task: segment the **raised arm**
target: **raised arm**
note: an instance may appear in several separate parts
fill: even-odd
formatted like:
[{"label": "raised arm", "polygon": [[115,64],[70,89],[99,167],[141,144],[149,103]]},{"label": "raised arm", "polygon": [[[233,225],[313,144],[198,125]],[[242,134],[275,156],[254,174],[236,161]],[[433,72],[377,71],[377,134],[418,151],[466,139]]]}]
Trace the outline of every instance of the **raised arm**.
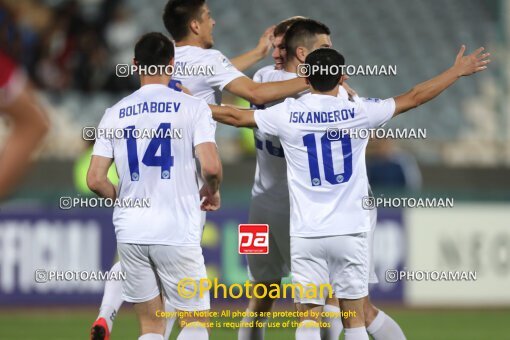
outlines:
[{"label": "raised arm", "polygon": [[228,91],[245,99],[256,105],[260,105],[293,96],[309,88],[306,83],[305,78],[299,78],[283,81],[261,83],[257,83],[246,77],[240,77],[230,82],[226,87],[225,87]]},{"label": "raised arm", "polygon": [[267,56],[269,52],[274,38],[273,34],[275,26],[268,27],[260,38],[257,46],[253,49],[245,53],[231,59],[231,63],[240,71],[244,71],[263,59]]},{"label": "raised arm", "polygon": [[439,75],[429,80],[417,85],[407,92],[394,98],[396,106],[395,110],[394,117],[404,112],[417,107],[429,101],[437,96],[463,76],[468,76],[487,69],[487,64],[491,61],[486,57],[489,57],[490,53],[482,53],[485,49],[481,47],[468,56],[463,56],[466,49],[465,45],[462,45],[457,55],[453,66]]},{"label": "raised arm", "polygon": [[213,119],[221,123],[237,127],[257,127],[254,117],[254,110],[240,110],[229,106],[225,106],[209,105],[212,112]]}]

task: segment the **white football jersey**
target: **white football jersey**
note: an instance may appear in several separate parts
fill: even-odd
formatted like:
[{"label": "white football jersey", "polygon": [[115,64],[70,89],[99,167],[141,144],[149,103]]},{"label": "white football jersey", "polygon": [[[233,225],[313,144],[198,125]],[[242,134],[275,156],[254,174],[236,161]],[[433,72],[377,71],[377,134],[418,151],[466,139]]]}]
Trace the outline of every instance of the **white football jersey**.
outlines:
[{"label": "white football jersey", "polygon": [[[252,203],[263,207],[272,211],[289,211],[289,192],[287,182],[287,167],[284,154],[284,150],[278,137],[265,133],[256,128],[253,129],[256,149],[256,168],[254,182],[252,189]],[[255,73],[253,80],[260,83],[280,81],[288,80],[296,78],[298,74],[280,70],[275,70],[273,66],[266,66]],[[348,98],[347,92],[341,87],[339,91],[339,96],[343,98]],[[270,107],[283,101],[283,100],[267,104],[262,107]],[[298,95],[298,97],[308,92],[310,91],[306,91]]]},{"label": "white football jersey", "polygon": [[267,109],[255,111],[255,120],[260,131],[279,137],[285,151],[291,211],[290,235],[301,237],[317,237],[349,234],[370,231],[370,211],[362,209],[362,198],[368,194],[368,182],[365,163],[365,149],[369,139],[351,138],[348,134],[337,140],[332,137],[341,135],[328,134],[327,130],[332,128],[343,129],[356,129],[377,127],[388,121],[395,111],[395,103],[393,99],[382,100],[376,99],[360,99],[353,102],[343,98],[316,94],[306,94],[298,99],[288,98],[284,102]]},{"label": "white football jersey", "polygon": [[275,66],[276,65],[268,65],[261,68],[255,73],[253,77],[253,81],[260,83],[263,82],[264,76],[267,73],[269,73],[273,71],[276,71]]},{"label": "white football jersey", "polygon": [[[278,137],[264,133],[255,128],[253,131],[255,140],[256,152],[256,166],[254,182],[252,189],[252,203],[263,207],[272,211],[289,211],[289,196],[287,182],[286,165],[283,147],[281,145]],[[255,73],[253,80],[261,83],[292,79],[296,77],[296,74],[287,72],[283,70],[276,70],[265,67]],[[267,104],[263,107],[269,107],[279,102]]]},{"label": "white football jersey", "polygon": [[[203,99],[209,104],[221,104],[221,90],[233,80],[245,75],[234,67],[231,63],[220,51],[213,49],[205,49],[195,46],[188,45],[186,46],[175,47],[175,52],[174,69],[175,73],[172,77],[173,80],[181,81],[184,86],[190,90],[191,94],[195,97]],[[197,180],[201,188],[204,182],[200,175],[197,172]],[[202,224],[205,224],[206,217],[206,213],[202,211]]]},{"label": "white football jersey", "polygon": [[175,48],[175,60],[174,64],[176,72],[172,78],[181,81],[184,86],[189,89],[193,96],[204,99],[209,104],[221,104],[221,92],[225,86],[229,84],[234,79],[245,76],[243,73],[238,70],[231,64],[230,60],[217,50],[213,49],[204,49],[200,47],[187,45]]},{"label": "white football jersey", "polygon": [[100,129],[128,130],[133,129],[146,133],[153,131],[154,136],[143,138],[130,138],[130,134],[125,133],[124,138],[110,138],[99,135],[94,146],[93,154],[114,159],[119,177],[118,198],[150,199],[150,207],[115,207],[113,217],[117,240],[121,243],[175,245],[184,246],[200,246],[203,222],[200,207],[199,189],[196,178],[196,164],[193,153],[196,145],[207,142],[215,143],[215,126],[210,109],[205,101],[173,90],[164,85],[152,84],[143,86],[132,94],[123,99],[106,111],[99,125]]}]

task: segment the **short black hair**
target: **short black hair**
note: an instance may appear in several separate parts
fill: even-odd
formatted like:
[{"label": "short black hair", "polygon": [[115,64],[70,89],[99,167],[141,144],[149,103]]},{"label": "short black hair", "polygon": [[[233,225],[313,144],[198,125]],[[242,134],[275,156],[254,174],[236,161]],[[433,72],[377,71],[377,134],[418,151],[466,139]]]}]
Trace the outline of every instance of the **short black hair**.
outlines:
[{"label": "short black hair", "polygon": [[296,49],[300,46],[303,46],[311,50],[313,44],[315,41],[315,36],[319,34],[325,34],[330,35],[331,33],[330,29],[324,24],[318,21],[307,18],[304,19],[298,20],[294,23],[288,28],[284,38],[285,42],[285,47],[287,51],[287,56],[290,57],[295,56]]},{"label": "short black hair", "polygon": [[205,0],[169,0],[165,7],[163,15],[163,21],[166,28],[172,36],[174,40],[178,42],[184,39],[189,34],[189,24],[193,19],[200,20],[201,10],[202,6],[205,4]]},{"label": "short black hair", "polygon": [[168,65],[169,61],[174,57],[174,46],[172,41],[166,36],[158,32],[152,32],[143,35],[135,45],[134,54],[135,63],[141,66],[164,65]]},{"label": "short black hair", "polygon": [[320,48],[308,54],[305,60],[305,64],[309,65],[308,75],[307,78],[312,88],[318,91],[325,92],[332,90],[338,85],[342,74],[343,65],[345,65],[345,57],[333,48]]},{"label": "short black hair", "polygon": [[282,35],[284,35],[290,26],[291,26],[298,21],[308,18],[301,16],[294,16],[283,20],[275,26],[274,31],[274,36],[276,37]]}]

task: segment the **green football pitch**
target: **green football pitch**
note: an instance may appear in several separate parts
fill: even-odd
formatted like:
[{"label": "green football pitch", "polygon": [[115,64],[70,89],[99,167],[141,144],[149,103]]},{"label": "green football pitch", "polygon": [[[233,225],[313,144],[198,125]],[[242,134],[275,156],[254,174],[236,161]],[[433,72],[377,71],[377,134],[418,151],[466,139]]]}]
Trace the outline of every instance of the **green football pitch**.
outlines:
[{"label": "green football pitch", "polygon": [[[457,340],[510,339],[510,310],[421,310],[386,308],[384,310],[394,318],[402,327],[408,339],[413,340]],[[60,340],[88,339],[89,328],[96,315],[96,310],[72,310],[53,309],[43,310],[18,309],[11,311],[3,308],[0,312],[0,339],[5,340],[23,339]],[[135,315],[129,308],[123,308],[117,317],[111,340],[136,339],[138,327]],[[294,339],[294,329],[273,328],[266,331],[266,339],[276,339],[281,340]],[[236,329],[213,329],[210,339],[226,340],[236,339]],[[176,339],[178,330],[175,326],[171,339]]]}]

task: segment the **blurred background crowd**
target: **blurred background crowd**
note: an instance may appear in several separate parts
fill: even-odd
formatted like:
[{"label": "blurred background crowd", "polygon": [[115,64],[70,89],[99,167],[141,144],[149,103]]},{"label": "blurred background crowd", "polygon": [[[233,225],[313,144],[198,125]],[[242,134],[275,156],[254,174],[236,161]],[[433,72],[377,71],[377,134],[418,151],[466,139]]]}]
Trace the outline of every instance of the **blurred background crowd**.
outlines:
[{"label": "blurred background crowd", "polygon": [[[304,14],[323,21],[331,27],[334,46],[340,50],[351,64],[395,65],[399,68],[397,77],[355,77],[349,82],[363,97],[392,97],[449,66],[460,44],[465,43],[471,49],[482,45],[491,50],[495,64],[491,71],[453,88],[425,108],[392,122],[390,127],[427,128],[427,141],[415,140],[384,142],[368,151],[378,157],[407,148],[423,165],[497,168],[510,166],[510,127],[508,89],[508,28],[505,24],[502,1],[434,1],[427,3],[412,1],[403,6],[394,0],[383,3],[366,1],[329,1],[315,7],[302,3],[264,1],[255,8],[248,4],[236,4],[235,10],[229,0],[218,0],[209,4],[217,24],[215,30],[216,47],[229,57],[233,57],[254,47],[263,29],[291,15]],[[136,77],[120,78],[115,75],[115,64],[131,63],[133,45],[142,33],[153,30],[165,32],[161,19],[164,0],[145,2],[130,0],[42,0],[1,0],[0,5],[0,46],[23,67],[38,88],[51,117],[53,128],[42,150],[43,159],[71,160],[86,147],[80,135],[81,127],[97,124],[105,108],[138,86]],[[218,136],[224,160],[233,163],[253,155],[252,136],[244,132],[220,126]],[[268,58],[246,73],[250,76],[259,68],[272,62]],[[401,161],[410,157],[395,157]],[[227,96],[227,100],[240,102]]]},{"label": "blurred background crowd", "polygon": [[[301,3],[264,1],[255,8],[248,4],[236,4],[235,9],[228,0],[218,0],[209,4],[216,22],[215,35],[216,47],[229,57],[233,57],[254,47],[264,28],[289,16],[304,14],[323,21],[331,27],[334,46],[340,50],[351,64],[395,65],[399,68],[397,77],[353,77],[349,84],[363,96],[372,97],[392,96],[450,66],[459,44],[464,43],[471,49],[484,45],[493,53],[493,70],[451,89],[447,93],[425,107],[390,124],[392,128],[423,128],[427,130],[427,140],[379,141],[369,143],[369,174],[378,185],[384,166],[397,167],[402,173],[399,180],[389,179],[390,185],[419,189],[422,177],[433,186],[439,180],[461,188],[463,181],[448,182],[448,178],[459,179],[454,168],[462,168],[465,178],[477,176],[468,169],[481,167],[495,171],[489,178],[496,179],[503,175],[497,170],[510,166],[510,117],[507,92],[510,66],[508,55],[508,32],[501,3],[496,1],[432,1],[426,5],[419,1],[412,1],[403,6],[395,0],[384,2],[356,1],[324,2],[322,7]],[[82,126],[96,126],[105,109],[139,85],[135,77],[120,78],[115,75],[115,64],[131,62],[133,45],[142,33],[153,30],[166,32],[160,19],[165,0],[145,2],[130,0],[42,0],[1,0],[0,5],[0,46],[21,65],[37,87],[52,122],[52,128],[42,148],[40,167],[52,169],[55,161],[64,168],[69,167],[90,145],[81,138]],[[222,126],[218,130],[218,141],[224,162],[240,166],[247,164],[248,179],[254,172],[250,170],[254,153],[251,131],[233,129]],[[52,189],[70,190],[74,180],[67,175],[50,181]],[[36,176],[30,186],[46,191],[48,180]],[[250,77],[257,68],[272,63],[268,58],[246,73]],[[225,96],[227,101],[243,104],[237,97]]]},{"label": "blurred background crowd", "polygon": [[136,81],[120,81],[115,75],[115,62],[129,60],[132,53],[133,43],[140,33],[137,23],[131,16],[131,12],[122,1],[108,1],[89,4],[77,1],[4,1],[0,6],[1,38],[2,49],[5,50],[23,66],[38,87],[52,95],[62,95],[70,91],[76,91],[84,95],[99,91],[104,91],[113,93],[131,90],[137,87]]}]

